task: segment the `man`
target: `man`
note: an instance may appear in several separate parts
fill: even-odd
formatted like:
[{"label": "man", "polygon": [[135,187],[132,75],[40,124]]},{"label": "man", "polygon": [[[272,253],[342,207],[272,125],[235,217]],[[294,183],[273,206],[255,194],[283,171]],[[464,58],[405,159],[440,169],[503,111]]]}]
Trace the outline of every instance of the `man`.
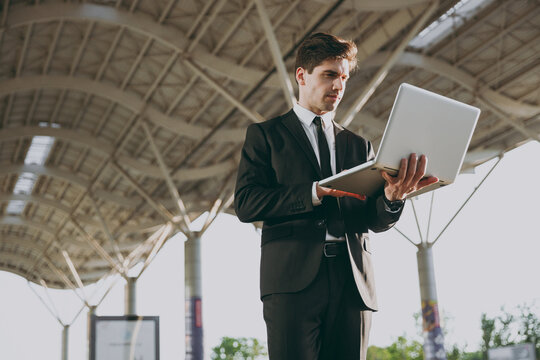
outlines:
[{"label": "man", "polygon": [[439,180],[432,177],[423,179],[427,160],[424,156],[418,160],[415,154],[402,161],[398,176],[394,178],[382,171],[386,183],[379,195],[371,198],[318,186],[319,180],[372,159],[374,155],[371,143],[333,122],[333,113],[341,100],[350,73],[356,65],[356,44],[328,34],[318,33],[307,38],[299,48],[296,60],[296,79],[299,86],[299,98],[293,109],[282,116],[248,127],[239,167],[235,195],[235,210],[242,222],[263,221],[261,252],[261,295],[264,317],[267,327],[269,354],[271,360],[365,359],[372,312],[377,310],[368,234],[368,229],[378,232],[387,230],[399,219],[406,195]]}]

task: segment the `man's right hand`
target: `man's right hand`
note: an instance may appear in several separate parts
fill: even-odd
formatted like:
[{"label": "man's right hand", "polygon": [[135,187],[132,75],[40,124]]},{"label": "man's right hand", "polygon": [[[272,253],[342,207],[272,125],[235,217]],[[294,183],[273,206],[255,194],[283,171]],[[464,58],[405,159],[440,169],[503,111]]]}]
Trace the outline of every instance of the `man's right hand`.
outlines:
[{"label": "man's right hand", "polygon": [[321,201],[324,196],[330,196],[338,198],[345,197],[352,197],[361,200],[365,200],[367,196],[343,191],[320,186],[317,182],[316,187],[316,192],[317,196]]}]

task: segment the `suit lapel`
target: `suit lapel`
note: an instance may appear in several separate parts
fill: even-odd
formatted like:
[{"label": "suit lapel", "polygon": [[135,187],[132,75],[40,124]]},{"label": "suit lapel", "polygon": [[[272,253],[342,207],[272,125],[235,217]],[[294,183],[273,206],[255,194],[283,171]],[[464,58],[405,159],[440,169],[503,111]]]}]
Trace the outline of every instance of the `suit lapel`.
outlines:
[{"label": "suit lapel", "polygon": [[347,133],[342,126],[333,121],[334,127],[335,140],[336,156],[336,174],[343,170],[343,162],[347,152],[348,138]]},{"label": "suit lapel", "polygon": [[284,125],[290,132],[296,140],[301,148],[304,152],[318,174],[319,178],[322,178],[322,174],[316,156],[307,136],[298,118],[292,109],[288,113],[283,116],[283,120],[282,122]]}]

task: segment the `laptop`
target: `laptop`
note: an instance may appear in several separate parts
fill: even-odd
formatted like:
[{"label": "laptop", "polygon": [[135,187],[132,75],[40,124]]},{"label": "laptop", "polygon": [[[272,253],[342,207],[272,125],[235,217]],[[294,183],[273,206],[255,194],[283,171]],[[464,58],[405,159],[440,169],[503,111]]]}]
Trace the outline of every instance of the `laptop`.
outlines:
[{"label": "laptop", "polygon": [[440,181],[408,195],[409,198],[453,183],[460,170],[474,130],[480,113],[480,109],[409,84],[401,83],[375,159],[327,178],[318,183],[322,186],[369,196],[374,196],[383,189],[385,181],[380,174],[381,169],[387,171],[390,175],[397,176],[401,159],[408,158],[411,153],[416,153],[419,157],[423,154],[427,156],[428,160],[426,176],[436,176]]}]

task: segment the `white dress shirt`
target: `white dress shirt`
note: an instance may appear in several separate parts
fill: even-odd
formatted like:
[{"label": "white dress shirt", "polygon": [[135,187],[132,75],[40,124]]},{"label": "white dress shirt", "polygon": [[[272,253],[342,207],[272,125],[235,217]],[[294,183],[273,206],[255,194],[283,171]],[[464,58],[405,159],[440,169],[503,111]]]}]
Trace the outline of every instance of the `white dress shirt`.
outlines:
[{"label": "white dress shirt", "polygon": [[[329,147],[330,157],[330,162],[332,174],[336,174],[336,157],[335,144],[334,127],[332,121],[334,116],[334,112],[329,112],[322,115],[318,115],[296,103],[294,104],[293,110],[299,119],[313,149],[320,167],[320,158],[318,146],[318,142],[316,125],[313,122],[314,118],[318,116],[322,119],[322,126]],[[316,194],[316,186],[317,182],[314,182],[312,189],[312,202],[314,206],[321,205],[321,201]]]},{"label": "white dress shirt", "polygon": [[[321,117],[323,129],[329,148],[332,174],[336,174],[336,160],[335,141],[333,121],[334,114],[333,112],[329,112],[322,115],[318,115],[304,108],[296,102],[293,108],[293,110],[299,119],[313,149],[320,167],[320,157],[319,152],[316,126],[313,122],[314,118],[318,116]],[[318,198],[316,191],[317,182],[314,182],[312,186],[312,202],[314,206],[318,206],[322,204],[322,200]],[[344,238],[337,238],[331,235],[327,231],[326,236],[326,240],[344,240]]]}]

